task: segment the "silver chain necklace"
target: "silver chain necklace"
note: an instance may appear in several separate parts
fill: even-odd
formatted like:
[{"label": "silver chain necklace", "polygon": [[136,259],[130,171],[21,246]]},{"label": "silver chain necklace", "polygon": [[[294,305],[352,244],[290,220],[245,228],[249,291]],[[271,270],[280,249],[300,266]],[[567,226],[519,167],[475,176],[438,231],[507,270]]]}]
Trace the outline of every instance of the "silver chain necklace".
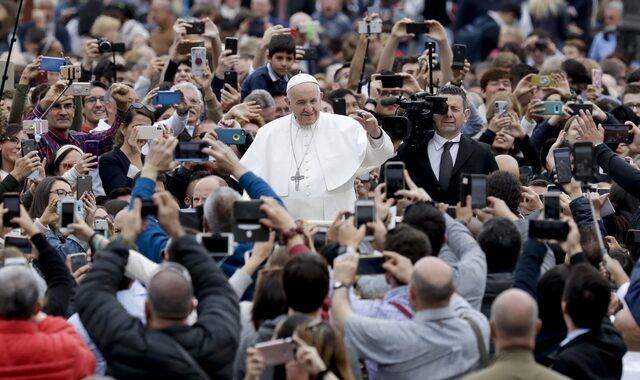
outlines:
[{"label": "silver chain necklace", "polygon": [[[295,175],[290,178],[290,180],[295,182],[295,190],[299,192],[299,185],[301,180],[305,178],[303,175],[300,175],[300,168],[305,158],[308,154],[312,145],[313,140],[316,128],[319,120],[312,126],[312,133],[309,145],[303,155],[300,164],[298,163],[295,152],[293,133],[293,120],[294,116],[292,116],[290,120],[290,141],[292,150],[292,154],[294,159],[294,163],[296,166],[296,170]],[[297,140],[298,133],[301,128],[300,126],[296,132],[295,140]]]}]

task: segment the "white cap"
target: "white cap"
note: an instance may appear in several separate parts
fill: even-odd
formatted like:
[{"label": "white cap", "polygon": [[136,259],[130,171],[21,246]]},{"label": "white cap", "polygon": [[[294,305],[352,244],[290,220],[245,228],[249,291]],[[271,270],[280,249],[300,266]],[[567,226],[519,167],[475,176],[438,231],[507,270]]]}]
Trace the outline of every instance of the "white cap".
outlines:
[{"label": "white cap", "polygon": [[287,93],[295,86],[305,83],[313,83],[319,86],[319,84],[315,77],[305,73],[302,73],[295,75],[288,81],[287,86],[287,90],[286,88]]}]

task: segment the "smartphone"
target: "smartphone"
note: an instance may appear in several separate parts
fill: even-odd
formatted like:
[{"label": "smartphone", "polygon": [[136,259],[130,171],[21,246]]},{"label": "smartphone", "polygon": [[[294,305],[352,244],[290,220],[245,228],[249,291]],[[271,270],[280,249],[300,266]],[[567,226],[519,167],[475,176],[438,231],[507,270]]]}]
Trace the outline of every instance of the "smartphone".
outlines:
[{"label": "smartphone", "polygon": [[71,271],[72,273],[77,271],[78,269],[87,264],[87,257],[86,253],[80,252],[82,253],[73,253],[68,255],[71,261]]},{"label": "smartphone", "polygon": [[204,47],[204,42],[202,41],[197,41],[183,40],[177,47],[177,52],[182,55],[190,54],[191,53],[191,49],[195,47]]},{"label": "smartphone", "polygon": [[404,162],[396,161],[394,162],[387,162],[384,169],[385,173],[385,184],[386,198],[389,199],[394,198],[398,199],[402,197],[400,197],[395,195],[396,191],[405,189],[405,185],[404,174],[405,167]]},{"label": "smartphone", "polygon": [[547,219],[543,220],[529,220],[529,230],[528,235],[530,238],[543,239],[552,239],[561,241],[565,241],[569,232],[569,225],[565,222],[558,220],[552,220]]},{"label": "smartphone", "polygon": [[97,140],[85,140],[83,144],[83,149],[84,153],[89,153],[95,156],[99,156],[99,141]]},{"label": "smartphone", "polygon": [[384,274],[385,272],[382,266],[385,260],[385,256],[378,256],[369,255],[365,256],[360,256],[358,262],[357,270],[356,275],[371,275]]},{"label": "smartphone", "polygon": [[61,229],[67,229],[70,224],[74,223],[74,217],[76,209],[76,201],[63,200],[58,203],[59,219],[59,225]]},{"label": "smartphone", "polygon": [[425,23],[407,23],[406,26],[406,32],[412,34],[416,35],[421,34],[425,34],[429,32],[429,26]]},{"label": "smartphone", "polygon": [[494,105],[494,117],[502,117],[506,114],[508,106],[508,102],[506,101],[496,101]]},{"label": "smartphone", "polygon": [[76,82],[71,84],[67,91],[70,95],[75,96],[88,96],[90,92],[91,86],[92,85],[88,82]]},{"label": "smartphone", "polygon": [[375,221],[376,211],[375,202],[372,200],[357,200],[355,203],[355,217],[354,219],[356,227],[359,227],[364,224],[370,223]]},{"label": "smartphone", "polygon": [[138,135],[138,140],[152,140],[157,139],[162,137],[163,133],[162,127],[160,125],[156,126],[137,126],[136,128]]},{"label": "smartphone", "polygon": [[600,196],[602,196],[609,193],[610,192],[610,188],[598,188],[597,191]]},{"label": "smartphone", "polygon": [[225,50],[229,50],[231,51],[230,55],[237,55],[238,47],[238,39],[236,38],[229,37],[225,38]]},{"label": "smartphone", "polygon": [[236,89],[238,89],[238,76],[236,71],[225,71],[224,74],[224,83],[229,85]]},{"label": "smartphone", "polygon": [[191,49],[191,65],[192,75],[198,78],[202,78],[206,65],[206,48],[202,47],[195,47]]},{"label": "smartphone", "polygon": [[457,215],[456,207],[452,206],[448,206],[446,210],[446,212],[451,218],[456,219]]},{"label": "smartphone", "polygon": [[158,212],[158,206],[151,200],[142,200],[141,209],[141,217],[144,219],[148,217],[149,216],[156,216]]},{"label": "smartphone", "polygon": [[244,145],[246,142],[246,131],[241,128],[216,128],[215,131],[218,137],[218,140],[225,144],[230,145]]},{"label": "smartphone", "polygon": [[317,49],[313,48],[306,48],[302,50],[304,50],[304,54],[302,58],[302,60],[315,61],[318,59]]},{"label": "smartphone", "polygon": [[560,193],[551,193],[549,194],[545,194],[544,199],[544,218],[549,219],[560,220]]},{"label": "smartphone", "polygon": [[198,21],[190,21],[189,24],[191,24],[191,27],[185,27],[186,31],[186,34],[199,35],[204,34],[205,30],[205,27],[204,22]]},{"label": "smartphone", "polygon": [[486,180],[486,175],[480,175],[474,174],[470,176],[471,184],[472,209],[480,209],[486,207],[487,203]]},{"label": "smartphone", "polygon": [[94,231],[99,234],[105,237],[105,238],[109,238],[109,225],[106,219],[95,219],[94,224]]},{"label": "smartphone", "polygon": [[629,133],[630,131],[630,126],[625,124],[619,125],[603,125],[604,131],[604,143],[610,144],[614,144],[623,143],[629,144],[633,142],[633,135]]},{"label": "smartphone", "polygon": [[3,207],[8,210],[3,216],[3,226],[8,227],[18,227],[18,225],[10,221],[14,218],[20,216],[20,195],[17,193],[5,193],[3,197]]},{"label": "smartphone", "polygon": [[403,86],[403,77],[398,75],[380,75],[378,78],[381,80],[383,89],[384,88],[402,88]]},{"label": "smartphone", "polygon": [[261,219],[266,218],[266,214],[260,210],[261,202],[260,200],[251,200],[249,201],[235,201],[233,207],[233,215],[234,223],[232,227],[235,241],[240,242],[246,242],[267,241],[269,237],[269,229],[260,223]]},{"label": "smartphone", "polygon": [[411,133],[411,126],[406,116],[384,116],[382,119],[382,128],[389,136],[391,140],[398,141],[403,141],[409,138]]},{"label": "smartphone", "polygon": [[602,79],[602,74],[603,76],[602,70],[598,69],[592,69],[592,83],[598,93],[601,93],[603,88]]},{"label": "smartphone", "polygon": [[543,115],[562,115],[563,109],[563,102],[561,101],[543,101],[544,110],[542,114]]},{"label": "smartphone", "polygon": [[594,148],[591,142],[576,142],[573,146],[573,152],[575,173],[574,174],[577,181],[593,181],[595,173],[594,172]]},{"label": "smartphone", "polygon": [[361,34],[377,34],[382,33],[382,20],[378,19],[376,19],[368,23],[365,21],[359,21],[358,26],[358,33]]},{"label": "smartphone", "polygon": [[92,177],[89,175],[80,175],[77,179],[77,199],[80,199],[84,193],[91,193],[92,191]]},{"label": "smartphone", "polygon": [[584,112],[589,111],[590,113],[593,112],[593,105],[591,104],[568,104],[569,108],[572,110],[572,114],[574,115],[578,115],[580,110],[583,110]]},{"label": "smartphone", "polygon": [[462,70],[464,67],[465,60],[466,58],[467,46],[463,44],[454,44],[452,47],[453,57],[452,68]]},{"label": "smartphone", "polygon": [[177,105],[181,103],[182,99],[182,92],[178,91],[159,91],[153,98],[153,105]]},{"label": "smartphone", "polygon": [[209,161],[210,158],[208,154],[200,152],[202,149],[208,146],[206,142],[195,142],[189,141],[187,142],[179,142],[175,149],[174,154],[176,160],[183,162],[200,162]]},{"label": "smartphone", "polygon": [[534,75],[531,79],[531,85],[534,87],[546,88],[555,86],[555,82],[551,76],[549,75]]},{"label": "smartphone", "polygon": [[625,243],[628,246],[639,246],[640,244],[640,230],[633,229],[629,229],[626,236]]},{"label": "smartphone", "polygon": [[27,254],[32,253],[32,246],[29,239],[25,237],[11,236],[6,236],[4,242],[4,247],[12,247],[16,248],[21,252]]},{"label": "smartphone", "polygon": [[40,70],[47,72],[60,72],[61,67],[68,64],[67,60],[64,58],[52,57],[42,56],[40,62]]},{"label": "smartphone", "polygon": [[196,235],[196,240],[205,247],[212,258],[219,259],[233,255],[234,251],[234,243],[233,234],[229,233],[212,234],[206,233],[200,233]]},{"label": "smartphone", "polygon": [[332,105],[334,113],[340,115],[345,115],[347,114],[346,109],[346,100],[343,98],[340,98],[336,99],[332,99]]},{"label": "smartphone", "polygon": [[283,338],[255,344],[254,348],[258,350],[264,359],[264,364],[267,366],[274,366],[283,364],[295,360],[295,350],[296,346],[292,339],[293,338]]},{"label": "smartphone", "polygon": [[532,166],[523,166],[519,167],[519,178],[522,185],[527,186],[532,179],[534,175]]},{"label": "smartphone", "polygon": [[75,80],[80,79],[81,73],[81,69],[80,65],[65,65],[60,68],[60,78],[64,80]]},{"label": "smartphone", "polygon": [[546,190],[547,193],[552,192],[562,192],[562,190],[555,184],[548,184]]},{"label": "smartphone", "polygon": [[573,175],[571,165],[570,148],[566,147],[562,147],[554,150],[555,170],[557,174],[558,182],[562,184],[571,182]]},{"label": "smartphone", "polygon": [[33,139],[27,139],[29,140],[25,140],[21,141],[21,149],[22,155],[23,157],[27,155],[29,153],[37,150],[37,144],[35,140]]}]

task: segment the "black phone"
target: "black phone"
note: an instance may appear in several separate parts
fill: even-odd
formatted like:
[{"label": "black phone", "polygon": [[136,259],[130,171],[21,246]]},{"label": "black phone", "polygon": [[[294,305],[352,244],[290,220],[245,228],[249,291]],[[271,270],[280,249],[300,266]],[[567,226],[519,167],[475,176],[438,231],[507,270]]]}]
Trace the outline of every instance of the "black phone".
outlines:
[{"label": "black phone", "polygon": [[[360,228],[359,227],[364,224],[365,225],[370,222],[374,222],[376,218],[376,208],[374,200],[357,200],[355,203],[355,215],[354,219],[356,227]],[[366,236],[373,236],[373,230],[367,226],[366,232]]]},{"label": "black phone", "polygon": [[305,48],[304,51],[304,56],[303,54],[302,60],[314,61],[318,59],[318,57],[317,50],[314,48]]},{"label": "black phone", "polygon": [[549,219],[560,220],[560,193],[549,193],[544,195],[544,218]]},{"label": "black phone", "polygon": [[80,175],[77,179],[77,199],[80,199],[85,192],[92,192],[92,177],[89,175]]},{"label": "black phone", "polygon": [[570,148],[566,147],[562,147],[554,150],[555,170],[557,174],[558,182],[562,184],[571,182],[573,176],[571,166]]},{"label": "black phone", "polygon": [[640,230],[633,229],[629,229],[626,236],[625,243],[628,246],[639,246],[640,244]]},{"label": "black phone", "polygon": [[385,165],[385,185],[386,197],[387,199],[396,198],[402,198],[396,196],[395,193],[399,190],[405,189],[405,185],[404,174],[405,166],[403,162],[397,161],[392,162],[387,162]]},{"label": "black phone", "polygon": [[411,126],[406,116],[384,116],[382,119],[382,128],[389,136],[391,140],[398,141],[403,141],[409,138],[411,131]]},{"label": "black phone", "polygon": [[69,254],[68,257],[70,257],[71,265],[71,271],[72,273],[76,271],[83,266],[87,264],[87,257],[86,253],[77,253]]},{"label": "black phone", "polygon": [[238,75],[236,71],[225,71],[224,74],[224,83],[229,85],[236,89],[238,89]]},{"label": "black phone", "polygon": [[156,216],[158,212],[158,206],[152,201],[154,200],[142,200],[141,211],[141,217],[144,219],[148,217],[149,216]]},{"label": "black phone", "polygon": [[12,247],[16,248],[21,252],[27,254],[32,253],[32,246],[29,239],[25,237],[11,236],[5,236],[4,247]]},{"label": "black phone", "polygon": [[198,21],[192,21],[188,23],[192,25],[191,27],[186,27],[186,34],[190,34],[194,35],[198,34],[199,35],[204,34],[205,30],[205,27],[204,22]]},{"label": "black phone", "polygon": [[529,230],[528,235],[530,238],[543,239],[552,239],[561,241],[565,241],[569,232],[569,225],[565,222],[557,220],[544,219],[546,220],[529,220]]},{"label": "black phone", "polygon": [[334,113],[335,114],[341,115],[345,115],[347,114],[346,107],[346,100],[343,98],[338,98],[336,99],[332,99],[332,105]]},{"label": "black phone", "polygon": [[630,126],[625,124],[617,124],[615,125],[603,125],[604,131],[604,143],[609,144],[617,144],[621,143],[630,144],[633,142],[633,134],[630,133]]},{"label": "black phone", "polygon": [[203,162],[209,160],[209,155],[200,151],[208,146],[206,142],[180,141],[176,147],[174,152],[175,160],[183,162]]},{"label": "black phone", "polygon": [[425,34],[429,32],[429,26],[425,23],[407,23],[406,26],[406,32],[412,34],[416,35],[419,34]]},{"label": "black phone", "polygon": [[475,174],[471,176],[471,186],[472,208],[475,209],[479,209],[483,208],[487,206],[486,176],[487,175],[477,175]]},{"label": "black phone", "polygon": [[200,234],[196,235],[196,240],[203,245],[208,252],[211,257],[215,259],[221,259],[233,255],[234,245],[233,235],[229,233],[222,233],[220,234]]},{"label": "black phone", "polygon": [[366,256],[361,256],[358,258],[357,275],[371,275],[384,274],[385,271],[382,266],[385,260],[385,256],[376,256],[368,255]]},{"label": "black phone", "polygon": [[458,216],[457,215],[456,207],[450,206],[448,208],[447,206],[446,213],[454,219]]},{"label": "black phone", "polygon": [[466,59],[467,46],[463,44],[454,44],[452,47],[453,57],[452,68],[455,69],[460,69],[460,70],[464,68],[465,59]]},{"label": "black phone", "polygon": [[17,193],[5,193],[3,197],[3,207],[8,210],[3,216],[3,226],[8,227],[18,227],[18,225],[14,223],[11,223],[11,219],[15,218],[20,216],[20,195]]},{"label": "black phone", "polygon": [[569,108],[572,110],[572,114],[575,115],[579,115],[579,111],[582,110],[585,112],[588,111],[591,113],[593,112],[593,105],[591,104],[568,104]]},{"label": "black phone", "polygon": [[60,225],[61,228],[67,228],[69,225],[74,223],[75,206],[75,202],[71,201],[72,202],[66,201],[68,202],[62,202],[61,206]]},{"label": "black phone", "polygon": [[35,140],[31,139],[29,139],[21,141],[21,149],[22,155],[23,157],[27,155],[29,153],[37,150],[37,144]]},{"label": "black phone", "polygon": [[229,50],[231,51],[230,55],[236,55],[238,50],[238,39],[236,38],[229,37],[225,38],[225,50]]},{"label": "black phone", "polygon": [[573,146],[573,152],[575,172],[574,175],[577,181],[593,181],[595,177],[594,168],[594,148],[591,142],[576,142]]},{"label": "black phone", "polygon": [[378,78],[381,80],[383,89],[384,88],[402,88],[403,86],[403,77],[399,75],[380,75]]},{"label": "black phone", "polygon": [[240,242],[246,242],[267,241],[269,238],[269,229],[260,223],[261,219],[266,218],[266,214],[260,210],[261,202],[260,200],[251,200],[249,201],[235,201],[233,207],[233,215],[234,223],[232,227],[235,241]]},{"label": "black phone", "polygon": [[520,176],[519,177],[522,185],[527,186],[533,177],[533,170],[532,166],[523,166],[519,167],[519,172]]}]

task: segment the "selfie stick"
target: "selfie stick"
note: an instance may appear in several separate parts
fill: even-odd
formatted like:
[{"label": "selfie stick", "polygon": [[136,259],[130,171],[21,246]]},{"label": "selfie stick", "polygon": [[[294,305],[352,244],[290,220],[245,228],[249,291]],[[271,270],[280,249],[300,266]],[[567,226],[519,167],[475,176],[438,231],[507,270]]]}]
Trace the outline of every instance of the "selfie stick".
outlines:
[{"label": "selfie stick", "polygon": [[605,247],[604,242],[595,213],[593,202],[591,198],[589,189],[583,183],[583,192],[590,195],[587,197],[589,203],[591,212],[595,229],[596,238],[597,238],[600,251],[602,257],[604,257],[607,252]]},{"label": "selfie stick", "polygon": [[45,110],[43,114],[39,119],[41,120],[45,118],[48,113],[52,108],[65,93],[70,87],[73,81],[73,79],[69,79],[69,84],[65,86],[65,88],[56,98],[49,107]]},{"label": "selfie stick", "polygon": [[19,0],[18,8],[14,22],[14,25],[12,35],[10,42],[8,53],[0,87],[0,96],[4,93],[5,83],[8,79],[7,72],[8,74],[8,69],[12,51],[12,49],[16,40],[17,27],[19,22],[19,19],[23,3],[23,0]]},{"label": "selfie stick", "polygon": [[365,78],[366,58],[368,53],[371,35],[370,26],[370,21],[366,21],[367,30],[367,34],[366,32],[367,37],[364,57],[363,58],[362,69],[358,86],[356,93],[360,95],[362,87],[365,83]]},{"label": "selfie stick", "polygon": [[428,45],[428,60],[427,64],[429,68],[429,92],[432,96],[434,94],[433,77],[433,67],[432,63],[433,55],[434,45],[431,41]]}]

